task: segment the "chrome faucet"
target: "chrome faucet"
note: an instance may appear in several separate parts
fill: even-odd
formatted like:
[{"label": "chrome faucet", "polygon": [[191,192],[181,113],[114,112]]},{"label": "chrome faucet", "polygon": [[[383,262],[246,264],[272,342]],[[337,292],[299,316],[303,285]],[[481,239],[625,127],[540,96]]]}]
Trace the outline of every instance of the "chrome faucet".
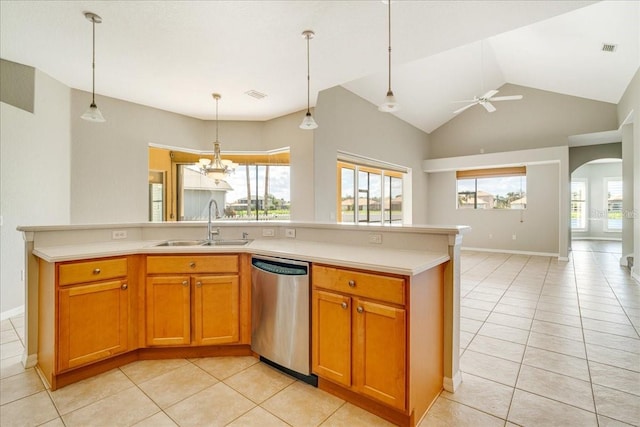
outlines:
[{"label": "chrome faucet", "polygon": [[208,219],[207,238],[208,242],[212,240],[211,235],[215,235],[219,236],[220,230],[218,227],[215,231],[212,228],[212,205],[216,206],[215,207],[215,219],[219,218],[219,209],[216,200],[212,198],[209,203],[208,208]]}]

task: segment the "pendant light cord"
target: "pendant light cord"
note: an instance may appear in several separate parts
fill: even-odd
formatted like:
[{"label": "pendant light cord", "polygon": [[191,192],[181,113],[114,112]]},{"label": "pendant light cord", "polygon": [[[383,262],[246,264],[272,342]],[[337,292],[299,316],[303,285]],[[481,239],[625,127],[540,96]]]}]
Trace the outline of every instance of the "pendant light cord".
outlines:
[{"label": "pendant light cord", "polygon": [[95,105],[95,18],[92,18],[92,32],[93,36],[92,57],[92,105]]},{"label": "pendant light cord", "polygon": [[389,43],[388,48],[388,91],[391,92],[391,0],[388,0],[388,39]]},{"label": "pendant light cord", "polygon": [[310,52],[309,54],[310,48],[310,38],[309,34],[306,35],[307,47],[307,105],[308,103],[307,113],[310,113]]},{"label": "pendant light cord", "polygon": [[214,142],[218,143],[219,142],[218,137],[218,129],[219,125],[218,112],[218,103],[219,99],[217,97],[216,99],[216,141]]}]

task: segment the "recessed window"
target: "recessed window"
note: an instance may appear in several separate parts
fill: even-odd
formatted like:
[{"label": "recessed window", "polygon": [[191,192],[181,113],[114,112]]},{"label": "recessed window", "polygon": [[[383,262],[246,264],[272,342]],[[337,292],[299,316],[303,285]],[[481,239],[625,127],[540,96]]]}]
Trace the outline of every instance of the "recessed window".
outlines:
[{"label": "recessed window", "polygon": [[385,224],[402,223],[403,215],[403,208],[402,197],[404,172],[362,165],[339,160],[337,165],[338,199],[337,217],[338,222],[355,223],[380,223]]},{"label": "recessed window", "polygon": [[526,187],[526,167],[508,167],[503,168],[457,171],[457,209],[523,209],[527,208]]}]

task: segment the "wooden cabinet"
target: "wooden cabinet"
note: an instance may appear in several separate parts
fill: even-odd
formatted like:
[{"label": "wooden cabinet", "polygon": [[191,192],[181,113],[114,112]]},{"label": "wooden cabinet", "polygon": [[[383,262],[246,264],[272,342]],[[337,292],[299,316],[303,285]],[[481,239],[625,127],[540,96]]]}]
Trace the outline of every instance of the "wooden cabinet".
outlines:
[{"label": "wooden cabinet", "polygon": [[244,325],[248,326],[249,306],[248,308],[249,271],[242,280],[240,272],[243,255],[147,256],[146,305],[146,344],[150,346],[177,345],[212,345],[248,342],[248,338],[240,333]]},{"label": "wooden cabinet", "polygon": [[[313,312],[312,328],[313,332],[312,357],[313,370],[318,375],[347,387],[358,393],[371,397],[401,410],[405,409],[406,339],[406,318],[404,308],[392,305],[384,300],[403,301],[404,280],[400,278],[375,275],[322,266],[313,266]],[[352,296],[358,293],[367,297]],[[332,290],[345,292],[340,294]]]},{"label": "wooden cabinet", "polygon": [[[58,371],[62,371],[122,353],[129,349],[128,337],[130,324],[129,301],[129,282],[127,276],[127,258],[120,258],[111,260],[101,260],[79,263],[63,264],[59,266],[58,310],[59,325],[58,342]],[[113,280],[100,280],[105,277],[110,278],[116,276]],[[70,286],[61,286],[69,282]]]},{"label": "wooden cabinet", "polygon": [[414,276],[407,277],[314,264],[312,268],[312,370],[319,378],[319,387],[368,410],[398,425],[415,426],[442,390],[443,371],[443,268],[439,266]]}]

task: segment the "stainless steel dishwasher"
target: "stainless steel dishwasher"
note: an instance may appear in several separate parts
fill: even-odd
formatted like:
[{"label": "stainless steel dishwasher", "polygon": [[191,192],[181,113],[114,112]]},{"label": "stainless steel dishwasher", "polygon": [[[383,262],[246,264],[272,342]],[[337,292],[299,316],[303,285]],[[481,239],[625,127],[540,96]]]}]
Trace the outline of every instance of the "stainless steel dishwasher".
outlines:
[{"label": "stainless steel dishwasher", "polygon": [[252,332],[251,349],[261,356],[261,360],[303,381],[317,386],[317,377],[311,374],[310,365],[310,334],[309,263],[267,256],[252,256]]}]

